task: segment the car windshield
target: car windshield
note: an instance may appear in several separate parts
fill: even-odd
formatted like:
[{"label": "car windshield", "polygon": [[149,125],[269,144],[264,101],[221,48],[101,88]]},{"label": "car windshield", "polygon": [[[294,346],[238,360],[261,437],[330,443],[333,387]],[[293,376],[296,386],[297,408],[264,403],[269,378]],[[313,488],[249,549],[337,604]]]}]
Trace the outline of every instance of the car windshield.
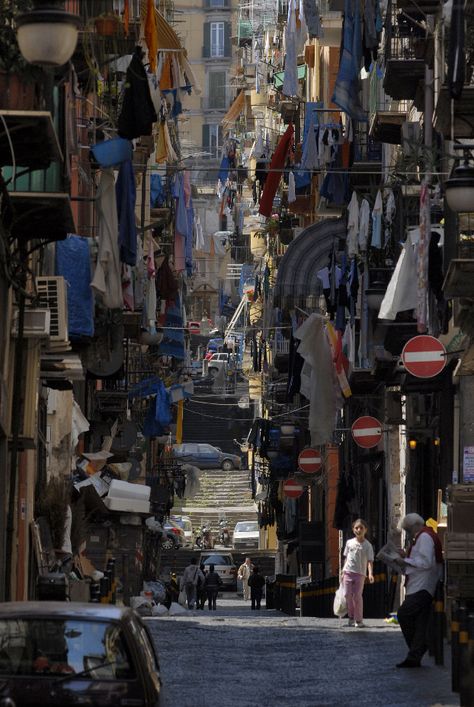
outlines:
[{"label": "car windshield", "polygon": [[254,521],[249,521],[251,522],[240,522],[236,524],[235,528],[235,532],[251,532],[258,531],[258,522]]},{"label": "car windshield", "polygon": [[212,564],[217,565],[231,565],[232,563],[231,557],[226,555],[214,554],[216,555],[211,555],[202,560],[203,564],[208,565]]},{"label": "car windshield", "polygon": [[93,621],[42,618],[34,619],[23,619],[7,618],[0,620],[0,676],[14,675],[29,676],[64,676],[87,672],[84,678],[90,680],[127,679],[135,677],[127,654],[121,630],[118,624],[105,622]]}]

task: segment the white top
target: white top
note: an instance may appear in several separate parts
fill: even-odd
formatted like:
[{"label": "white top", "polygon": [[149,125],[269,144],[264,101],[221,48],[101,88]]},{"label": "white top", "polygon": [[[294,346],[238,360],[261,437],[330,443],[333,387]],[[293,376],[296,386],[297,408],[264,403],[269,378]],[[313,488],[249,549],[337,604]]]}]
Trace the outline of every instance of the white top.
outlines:
[{"label": "white top", "polygon": [[428,533],[421,533],[417,538],[409,557],[405,558],[405,574],[407,578],[405,585],[407,595],[423,590],[427,591],[434,596],[436,586],[442,575],[442,563],[436,563],[434,542]]},{"label": "white top", "polygon": [[357,573],[366,576],[367,572],[367,564],[374,561],[374,554],[373,547],[370,542],[365,539],[361,544],[355,537],[346,542],[346,545],[343,553],[346,558],[343,570],[345,571]]}]

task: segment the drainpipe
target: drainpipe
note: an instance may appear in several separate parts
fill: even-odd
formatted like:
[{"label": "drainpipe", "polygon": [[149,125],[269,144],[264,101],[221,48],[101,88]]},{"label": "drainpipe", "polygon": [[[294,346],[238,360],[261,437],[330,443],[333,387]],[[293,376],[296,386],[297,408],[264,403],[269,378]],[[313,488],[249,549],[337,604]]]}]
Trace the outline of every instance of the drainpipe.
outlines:
[{"label": "drainpipe", "polygon": [[[20,452],[19,445],[19,440],[21,429],[21,412],[22,392],[24,333],[25,310],[26,300],[23,290],[25,283],[24,276],[21,287],[17,293],[18,301],[18,330],[15,348],[14,367],[14,373],[11,416],[11,441],[9,491],[6,536],[5,561],[5,600],[10,602],[12,594],[11,582],[14,575],[12,559],[16,513],[18,460]],[[24,251],[21,255],[21,262],[27,261]]]},{"label": "drainpipe", "polygon": [[[424,144],[427,150],[431,150],[433,137],[433,128],[434,92],[434,77],[433,70],[425,63],[425,88],[424,111]],[[433,35],[434,31],[434,25],[433,16],[429,15],[426,19],[428,34]],[[426,175],[428,183],[431,183],[431,172]]]}]

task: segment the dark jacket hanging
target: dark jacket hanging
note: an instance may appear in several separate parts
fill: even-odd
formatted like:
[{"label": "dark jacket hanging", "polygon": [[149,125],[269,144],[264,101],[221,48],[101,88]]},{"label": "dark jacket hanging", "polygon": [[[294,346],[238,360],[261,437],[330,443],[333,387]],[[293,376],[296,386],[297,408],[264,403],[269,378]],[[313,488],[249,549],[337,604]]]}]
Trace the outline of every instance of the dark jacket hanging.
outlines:
[{"label": "dark jacket hanging", "polygon": [[152,124],[158,120],[151,97],[147,75],[141,60],[137,53],[135,53],[127,69],[125,87],[122,108],[118,121],[118,135],[129,140],[145,135],[152,135]]}]

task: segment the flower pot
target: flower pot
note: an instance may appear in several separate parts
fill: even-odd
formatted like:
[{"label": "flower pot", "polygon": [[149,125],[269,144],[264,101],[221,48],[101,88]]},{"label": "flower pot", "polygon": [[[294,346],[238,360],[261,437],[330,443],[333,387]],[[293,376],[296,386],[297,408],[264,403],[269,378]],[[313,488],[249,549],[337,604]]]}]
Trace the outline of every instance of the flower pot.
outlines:
[{"label": "flower pot", "polygon": [[111,15],[112,16],[97,17],[94,21],[96,33],[101,36],[112,36],[116,35],[119,31],[121,27],[121,23],[119,18],[115,16]]}]

